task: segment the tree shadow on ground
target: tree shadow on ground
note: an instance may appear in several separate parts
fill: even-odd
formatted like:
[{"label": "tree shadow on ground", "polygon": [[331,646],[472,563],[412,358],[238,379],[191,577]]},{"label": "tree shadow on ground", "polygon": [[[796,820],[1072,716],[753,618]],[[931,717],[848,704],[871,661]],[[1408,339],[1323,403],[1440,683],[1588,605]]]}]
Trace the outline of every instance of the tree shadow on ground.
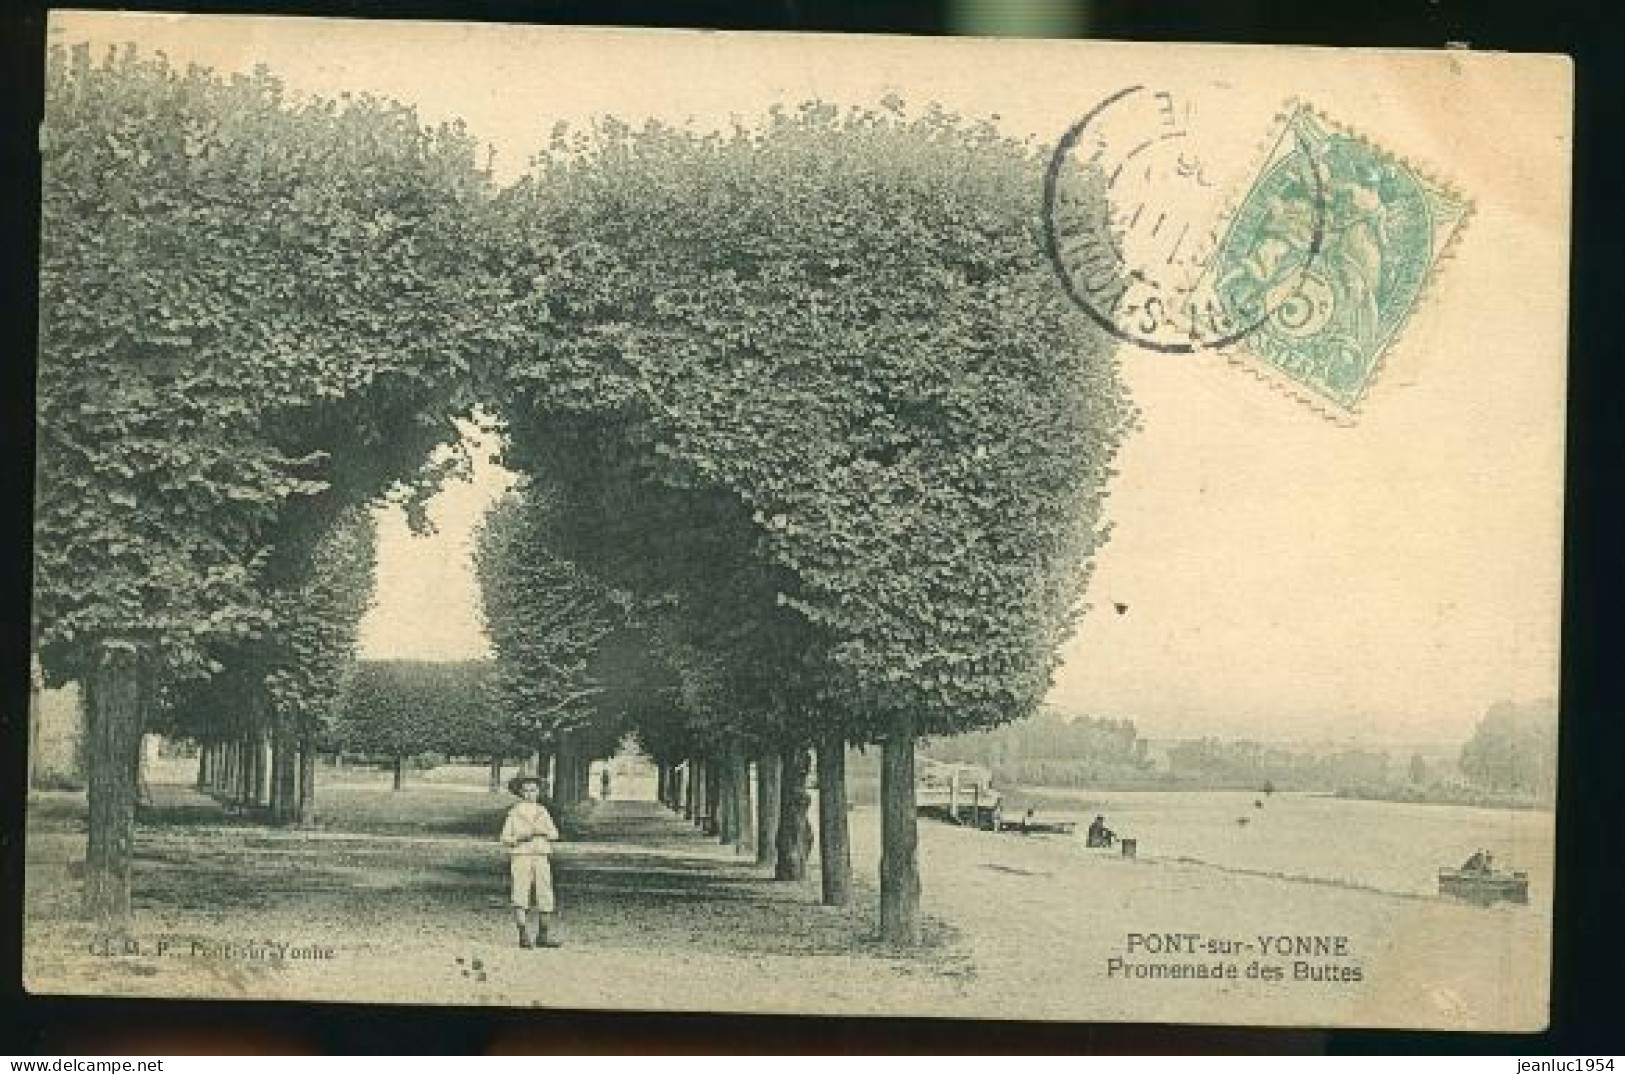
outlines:
[{"label": "tree shadow on ground", "polygon": [[[337,787],[318,793],[316,816],[308,830],[397,835],[454,836],[495,838],[512,798],[480,792],[418,788],[400,794],[384,788]],[[137,810],[138,823],[148,828],[190,828],[213,827],[272,828],[267,807],[243,805],[226,796],[200,791],[186,785],[155,785]],[[46,822],[83,823],[83,800],[44,803],[39,817]],[[274,826],[295,831],[300,825]]]},{"label": "tree shadow on ground", "polygon": [[692,824],[654,804],[611,802],[594,811],[582,826],[583,843],[563,847],[555,860],[555,885],[572,934],[585,944],[646,947],[661,951],[692,950],[736,955],[863,956],[931,961],[952,958],[958,934],[943,922],[927,920],[923,945],[903,954],[879,942],[878,893],[860,879],[847,906],[823,906],[814,865],[805,881],[777,881],[749,857],[733,856],[712,837],[701,835]]},{"label": "tree shadow on ground", "polygon": [[[364,943],[393,943],[402,930],[452,943],[483,934],[508,913],[508,857],[495,838],[510,800],[462,793],[332,795],[339,814],[326,829],[278,828],[228,814],[217,801],[190,788],[171,788],[158,795],[138,837],[133,892],[136,906],[178,929],[218,930],[220,924],[324,928]],[[864,876],[857,877],[849,906],[822,906],[815,859],[807,881],[774,881],[767,869],[698,832],[691,823],[652,803],[611,803],[586,813],[578,828],[582,838],[556,847],[554,870],[563,932],[571,948],[636,951],[653,958],[696,953],[723,956],[852,956],[910,963],[919,973],[971,975],[956,929],[927,918],[923,946],[903,953],[878,942],[878,894]],[[84,822],[83,797],[53,804],[30,819],[66,831]]]}]

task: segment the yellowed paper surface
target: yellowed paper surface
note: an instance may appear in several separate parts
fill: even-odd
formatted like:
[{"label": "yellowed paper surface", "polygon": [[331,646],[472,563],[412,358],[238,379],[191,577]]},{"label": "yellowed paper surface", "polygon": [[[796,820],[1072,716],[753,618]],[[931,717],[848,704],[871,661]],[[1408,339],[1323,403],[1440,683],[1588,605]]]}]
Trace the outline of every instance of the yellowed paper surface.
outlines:
[{"label": "yellowed paper surface", "polygon": [[[724,132],[805,103],[947,110],[1041,147],[1049,164],[1030,202],[1056,288],[1108,338],[1139,417],[1114,464],[1087,609],[1057,654],[1050,713],[1132,723],[1125,750],[1006,735],[922,741],[919,830],[925,946],[899,953],[876,941],[880,836],[875,749],[849,760],[852,905],[821,907],[816,848],[808,881],[783,881],[656,802],[655,767],[630,751],[595,761],[581,826],[553,850],[562,948],[515,946],[500,822],[512,798],[490,793],[479,757],[442,757],[395,792],[379,757],[318,761],[316,827],[274,827],[249,814],[209,812],[189,740],[152,729],[144,746],[149,800],[135,826],[131,931],[111,941],[77,918],[85,791],[38,782],[29,807],[25,980],[38,993],[775,1013],[1531,1030],[1546,1024],[1551,926],[1572,98],[1569,61],[1554,56],[1233,46],[734,34],[72,13],[52,15],[51,45],[122,45],[230,73],[265,65],[296,99],[370,93],[411,104],[425,124],[460,120],[485,147],[494,184],[516,183],[555,125],[653,121]],[[429,504],[439,535],[413,536],[394,507],[378,507],[378,587],[359,639],[363,659],[471,660],[489,655],[469,553],[477,520],[515,477],[486,459],[500,435],[468,429],[477,464]],[[41,770],[71,771],[83,706],[53,685],[35,708]],[[1002,832],[939,819],[927,796],[1002,800]],[[1108,180],[1103,204],[1070,204],[1064,185],[1085,171]],[[1092,848],[1085,829],[1099,815],[1115,838]],[[928,781],[952,762],[985,768]]]}]

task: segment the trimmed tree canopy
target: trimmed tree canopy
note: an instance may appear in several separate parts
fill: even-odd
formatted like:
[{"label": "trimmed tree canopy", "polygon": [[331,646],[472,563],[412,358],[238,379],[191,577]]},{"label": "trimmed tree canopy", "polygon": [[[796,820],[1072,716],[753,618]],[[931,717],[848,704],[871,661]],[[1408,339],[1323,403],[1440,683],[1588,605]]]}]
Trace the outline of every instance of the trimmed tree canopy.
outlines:
[{"label": "trimmed tree canopy", "polygon": [[462,755],[503,753],[515,745],[492,688],[492,664],[488,661],[438,662],[404,661],[362,661],[346,687],[331,735],[331,745],[348,750],[397,756],[433,751]]},{"label": "trimmed tree canopy", "polygon": [[271,625],[263,576],[281,560],[296,578],[315,543],[351,505],[374,497],[417,468],[433,444],[455,437],[451,406],[471,389],[469,335],[457,327],[478,308],[480,289],[466,257],[487,196],[470,137],[456,126],[426,131],[409,108],[365,97],[295,102],[267,72],[229,78],[124,51],[96,63],[83,48],[51,53],[43,133],[39,494],[36,602],[41,661],[57,679],[83,674],[88,644],[110,637],[152,645],[172,675],[215,671],[207,649],[261,636]]},{"label": "trimmed tree canopy", "polygon": [[475,562],[486,629],[497,659],[496,689],[513,728],[538,743],[560,731],[585,726],[600,712],[595,703],[605,686],[593,663],[603,642],[626,621],[625,600],[553,550],[546,516],[534,487],[529,488],[509,494],[490,509],[476,537]]},{"label": "trimmed tree canopy", "polygon": [[[813,631],[820,675],[808,700],[850,721],[910,712],[934,733],[994,724],[1031,711],[1047,690],[1059,647],[1072,626],[1091,554],[1101,540],[1100,504],[1111,458],[1132,417],[1107,340],[1068,303],[1039,253],[1040,152],[934,110],[923,117],[812,105],[721,135],[607,123],[573,140],[561,134],[533,177],[502,196],[520,285],[511,315],[551,329],[545,347],[512,363],[508,418],[515,466],[548,471],[576,503],[590,503],[606,457],[623,479],[688,492],[697,513],[718,493],[735,502],[751,533],[731,551],[777,573],[772,603],[795,611]],[[559,408],[583,414],[582,422],[560,421]]]},{"label": "trimmed tree canopy", "polygon": [[[665,750],[695,738],[874,739],[911,764],[913,735],[991,726],[1032,712],[1046,692],[1103,531],[1100,506],[1113,455],[1133,417],[1105,336],[1068,302],[1040,250],[1043,152],[951,115],[809,104],[721,134],[606,122],[579,136],[559,131],[529,178],[496,195],[459,125],[425,129],[410,108],[373,98],[293,99],[268,72],[227,77],[124,51],[97,62],[83,49],[50,57],[44,158],[35,639],[48,676],[93,679],[89,900],[109,919],[127,913],[133,758],[156,698],[212,674],[217,698],[242,690],[308,720],[325,706],[353,637],[356,594],[323,589],[324,557],[365,557],[365,545],[331,546],[351,513],[399,491],[413,508],[456,461],[432,450],[457,439],[456,417],[483,403],[502,421],[522,494],[493,514],[481,543],[479,573],[505,701],[493,703],[485,666],[367,665],[349,685],[335,733],[347,747],[394,753],[495,748],[508,731],[618,733],[624,719],[644,723]],[[675,705],[664,714],[603,692],[604,681],[634,669]],[[913,844],[889,840],[890,877],[909,873]],[[896,764],[890,782],[911,790],[907,764]]]}]

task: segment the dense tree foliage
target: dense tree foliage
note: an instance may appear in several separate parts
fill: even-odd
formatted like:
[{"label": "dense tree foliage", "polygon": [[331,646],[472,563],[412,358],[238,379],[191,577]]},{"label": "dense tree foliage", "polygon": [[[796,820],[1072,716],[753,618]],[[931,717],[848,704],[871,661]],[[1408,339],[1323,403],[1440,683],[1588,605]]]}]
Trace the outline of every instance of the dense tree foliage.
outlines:
[{"label": "dense tree foliage", "polygon": [[230,786],[218,761],[220,749],[228,743],[248,743],[251,749],[268,736],[277,755],[268,802],[276,821],[311,820],[314,809],[314,754],[333,727],[338,698],[355,664],[359,626],[372,598],[376,553],[375,522],[368,512],[353,509],[313,546],[301,579],[288,578],[265,594],[268,627],[260,637],[210,649],[211,660],[225,670],[206,679],[175,679],[163,687],[156,730],[186,735],[201,743],[206,752],[199,784],[259,804],[259,787]]},{"label": "dense tree foliage", "polygon": [[124,51],[97,62],[82,48],[50,57],[43,159],[37,614],[40,649],[48,675],[70,678],[86,665],[87,647],[114,636],[151,645],[170,673],[207,674],[210,646],[261,636],[274,616],[262,576],[280,555],[297,563],[342,511],[412,473],[432,444],[455,436],[447,404],[464,386],[472,358],[458,331],[477,281],[459,269],[484,192],[471,138],[459,128],[424,130],[407,107],[372,99],[292,101],[267,72],[229,78]]},{"label": "dense tree foliage", "polygon": [[1476,785],[1491,791],[1527,795],[1546,801],[1552,800],[1556,791],[1557,733],[1556,706],[1551,700],[1520,705],[1502,701],[1490,707],[1461,751],[1460,766],[1463,774]]},{"label": "dense tree foliage", "polygon": [[1257,788],[1267,784],[1280,788],[1336,789],[1383,786],[1390,781],[1392,760],[1386,751],[1352,746],[1334,749],[1296,749],[1244,739],[1232,740],[1206,737],[1174,743],[1167,751],[1167,776],[1174,782],[1200,786]]},{"label": "dense tree foliage", "polygon": [[935,111],[922,116],[811,105],[723,135],[605,123],[586,136],[558,135],[535,175],[502,196],[514,222],[508,255],[533,286],[516,296],[515,319],[555,326],[549,347],[508,370],[516,388],[505,407],[518,466],[558,455],[559,407],[589,417],[566,432],[611,443],[586,456],[609,459],[628,480],[688,492],[694,512],[712,512],[708,493],[719,493],[747,525],[721,562],[752,558],[775,573],[772,598],[818,631],[818,712],[865,722],[894,712],[920,716],[929,730],[951,732],[1029,713],[1047,689],[1059,642],[1070,628],[1090,554],[1100,539],[1099,498],[1129,413],[1106,342],[1065,302],[1039,255],[1036,200],[1042,158],[1035,148]]},{"label": "dense tree foliage", "polygon": [[1003,784],[1041,784],[1060,785],[1146,776],[1153,765],[1147,741],[1140,737],[1132,720],[1078,716],[1069,718],[1057,710],[1046,708],[1028,719],[990,730],[934,739],[928,745],[928,755],[937,760],[978,763],[990,769],[996,782]]},{"label": "dense tree foliage", "polygon": [[[91,810],[87,895],[93,914],[115,924],[128,916],[128,847],[134,798],[129,759],[162,694],[177,683],[225,673],[256,693],[264,683],[262,642],[280,649],[277,598],[305,585],[316,546],[350,510],[404,483],[423,489],[436,471],[416,472],[434,445],[456,437],[452,417],[477,380],[469,375],[480,346],[466,328],[487,288],[465,253],[476,242],[488,193],[470,135],[454,125],[429,131],[404,106],[367,97],[293,100],[267,71],[229,77],[124,50],[96,59],[83,47],[49,56],[42,151],[41,332],[35,611],[36,642],[47,676],[87,684]],[[221,656],[249,652],[252,666],[227,670]]]},{"label": "dense tree foliage", "polygon": [[436,662],[411,660],[361,661],[348,681],[338,707],[338,715],[326,738],[330,747],[398,759],[428,752],[463,755],[500,753],[512,747],[513,739],[497,699],[491,661]]},{"label": "dense tree foliage", "polygon": [[496,657],[496,683],[501,702],[516,733],[538,744],[549,741],[560,731],[584,728],[601,710],[594,702],[607,689],[595,663],[605,640],[628,623],[627,599],[555,552],[550,540],[548,504],[536,485],[509,494],[489,510],[478,531],[474,556],[485,626]]},{"label": "dense tree foliage", "polygon": [[295,722],[303,737],[326,738],[335,719],[337,701],[355,667],[359,626],[373,599],[376,556],[376,525],[370,513],[357,510],[342,520],[313,549],[304,578],[297,586],[277,591],[270,602],[273,614],[268,635],[265,684],[271,706],[278,714]]},{"label": "dense tree foliage", "polygon": [[[1111,458],[1131,418],[1107,341],[1064,301],[1039,253],[1037,203],[1043,159],[1037,148],[935,110],[912,118],[895,101],[879,111],[810,105],[720,134],[605,121],[586,133],[558,132],[533,175],[500,196],[499,261],[516,280],[505,320],[548,326],[541,348],[513,355],[498,408],[510,435],[509,466],[545,477],[566,521],[559,550],[672,612],[663,630],[692,717],[789,746],[786,771],[804,779],[803,745],[829,735],[907,749],[908,763],[890,766],[886,890],[913,889],[911,756],[915,734],[992,726],[1031,713],[1047,691],[1060,644],[1072,627],[1092,553],[1103,536],[1099,506]],[[907,898],[884,912],[888,934],[907,940],[918,928]]]},{"label": "dense tree foliage", "polygon": [[[123,51],[98,62],[82,51],[52,55],[45,154],[37,644],[49,675],[87,680],[91,720],[93,901],[115,917],[126,902],[130,801],[121,766],[156,702],[192,679],[251,692],[250,736],[311,724],[330,702],[353,633],[354,592],[325,586],[323,561],[365,555],[362,545],[332,546],[355,511],[395,493],[412,508],[457,459],[431,450],[456,438],[454,418],[483,401],[507,432],[506,462],[526,479],[481,535],[478,570],[499,671],[476,689],[412,665],[367,666],[349,682],[334,737],[356,747],[395,754],[494,742],[510,732],[556,740],[562,779],[631,725],[658,749],[687,752],[694,780],[737,833],[743,750],[784,759],[785,835],[804,827],[806,750],[836,758],[844,741],[885,741],[888,802],[884,923],[895,939],[916,934],[911,795],[914,737],[999,725],[1034,711],[1044,694],[1103,532],[1099,500],[1131,413],[1105,338],[1064,299],[1039,251],[1042,150],[946,113],[808,105],[718,134],[606,121],[585,133],[558,132],[527,179],[494,196],[460,127],[425,128],[408,107],[369,98],[292,99],[266,71],[228,78]],[[610,681],[650,685],[637,700]]]}]

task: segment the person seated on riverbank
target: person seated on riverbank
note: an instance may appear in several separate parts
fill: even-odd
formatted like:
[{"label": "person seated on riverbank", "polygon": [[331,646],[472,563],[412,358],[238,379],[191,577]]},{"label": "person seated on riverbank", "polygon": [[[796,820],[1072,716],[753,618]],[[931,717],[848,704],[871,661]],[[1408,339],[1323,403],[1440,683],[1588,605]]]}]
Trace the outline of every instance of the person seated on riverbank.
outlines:
[{"label": "person seated on riverbank", "polygon": [[1111,847],[1116,839],[1116,834],[1106,826],[1103,816],[1097,815],[1087,830],[1086,847]]}]

